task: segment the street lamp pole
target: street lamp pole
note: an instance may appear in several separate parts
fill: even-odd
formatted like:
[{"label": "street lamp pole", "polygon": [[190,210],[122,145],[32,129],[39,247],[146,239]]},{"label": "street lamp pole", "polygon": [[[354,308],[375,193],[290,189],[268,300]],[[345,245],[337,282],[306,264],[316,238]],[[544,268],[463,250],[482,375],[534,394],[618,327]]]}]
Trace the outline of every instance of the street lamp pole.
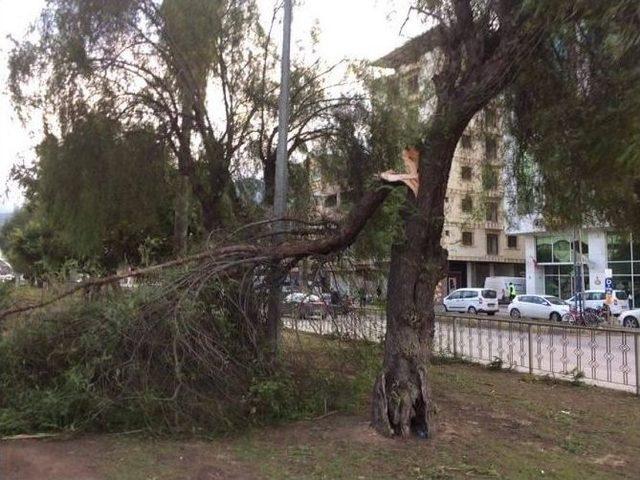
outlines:
[{"label": "street lamp pole", "polygon": [[283,40],[281,66],[281,84],[279,102],[278,140],[276,160],[276,166],[274,192],[274,215],[276,219],[281,219],[285,217],[286,213],[288,182],[287,168],[288,158],[287,150],[288,148],[288,130],[290,107],[290,50],[292,15],[292,0],[284,0]]},{"label": "street lamp pole", "polygon": [[[286,216],[288,180],[288,130],[290,106],[290,48],[292,13],[292,0],[284,0],[283,39],[281,65],[281,80],[278,119],[278,142],[276,156],[276,163],[274,189],[274,216],[276,221],[274,225],[276,232],[284,229],[285,223],[282,219]],[[267,311],[267,338],[270,343],[272,359],[274,362],[277,356],[281,329],[280,322],[282,310],[281,306],[282,294],[281,285],[285,272],[276,264],[271,270],[269,277],[269,293]]]}]

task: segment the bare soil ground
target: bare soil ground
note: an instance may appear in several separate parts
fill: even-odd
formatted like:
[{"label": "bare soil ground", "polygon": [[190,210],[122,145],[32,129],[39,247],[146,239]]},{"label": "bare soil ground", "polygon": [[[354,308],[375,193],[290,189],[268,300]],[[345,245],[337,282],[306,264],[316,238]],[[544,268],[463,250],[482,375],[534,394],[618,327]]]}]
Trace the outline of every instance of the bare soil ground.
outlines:
[{"label": "bare soil ground", "polygon": [[7,440],[0,442],[0,480],[126,480],[311,479],[392,479],[523,478],[590,479],[640,478],[640,399],[628,394],[595,388],[530,378],[520,374],[491,371],[482,367],[460,364],[443,364],[432,366],[434,389],[438,402],[437,436],[432,440],[390,440],[376,435],[368,426],[368,411],[357,415],[334,414],[323,418],[252,431],[237,437],[208,440],[157,439],[134,434],[69,437],[43,440]]}]

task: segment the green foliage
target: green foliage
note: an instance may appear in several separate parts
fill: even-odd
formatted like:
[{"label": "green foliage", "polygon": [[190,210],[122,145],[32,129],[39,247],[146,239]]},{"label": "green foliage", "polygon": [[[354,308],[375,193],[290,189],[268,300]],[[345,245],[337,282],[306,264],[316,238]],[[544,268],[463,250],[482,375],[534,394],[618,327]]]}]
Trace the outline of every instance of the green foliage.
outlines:
[{"label": "green foliage", "polygon": [[135,249],[144,237],[162,232],[162,216],[170,207],[170,188],[165,174],[166,156],[163,145],[156,141],[153,130],[142,126],[126,131],[121,125],[99,114],[90,113],[73,125],[72,130],[60,140],[50,136],[39,146],[38,183],[39,196],[46,215],[73,247],[74,254],[83,257],[104,254],[112,266],[123,261],[126,255],[136,254]]},{"label": "green foliage", "polygon": [[[420,130],[424,126],[419,115],[419,101],[400,88],[394,78],[373,79],[366,75],[364,70],[357,70],[369,90],[369,97],[365,100],[355,101],[334,110],[334,135],[320,142],[314,152],[321,183],[337,186],[348,201],[343,202],[343,213],[351,208],[370,187],[376,175],[389,169],[404,170],[402,155],[405,148],[417,144]],[[395,189],[383,206],[367,224],[352,250],[356,257],[371,260],[386,260],[389,256],[391,243],[401,235],[400,209],[405,203],[405,191]]]},{"label": "green foliage", "polygon": [[380,369],[381,353],[379,345],[362,342],[343,343],[338,340],[303,335],[298,345],[297,341],[287,347],[292,350],[303,348],[304,354],[300,357],[286,347],[280,368],[276,373],[265,377],[254,377],[249,389],[248,402],[253,422],[298,420],[329,413],[334,411],[351,412],[360,411],[368,402],[371,386]]},{"label": "green foliage", "polygon": [[59,233],[44,217],[37,208],[24,207],[12,217],[10,221],[4,224],[0,230],[0,247],[6,255],[14,270],[23,274],[30,279],[41,279],[44,275],[54,272],[58,272],[63,266],[71,251],[70,247],[61,237]]},{"label": "green foliage", "polygon": [[[234,285],[214,282],[196,294],[173,295],[164,289],[177,279],[175,274],[168,274],[149,286],[142,285],[132,292],[116,293],[94,300],[78,297],[62,304],[6,323],[0,337],[0,434],[68,430],[122,431],[142,428],[159,432],[175,431],[207,433],[226,432],[251,425],[317,416],[332,410],[349,410],[362,406],[380,362],[379,346],[353,345],[311,337],[300,354],[298,344],[286,344],[277,369],[267,365],[251,329],[247,329],[235,307]],[[180,310],[174,309],[179,300]]]},{"label": "green foliage", "polygon": [[10,304],[12,291],[14,287],[12,283],[8,282],[0,282],[0,310],[7,308]]},{"label": "green foliage", "polygon": [[636,2],[623,0],[615,2],[580,1],[575,6],[581,9],[579,26],[568,23],[557,26],[535,51],[533,58],[519,76],[512,95],[508,96],[510,106],[516,113],[511,128],[517,148],[513,170],[519,185],[520,211],[543,212],[548,228],[560,228],[570,225],[607,223],[623,229],[640,229],[640,218],[635,214],[640,182],[640,141],[637,111],[640,106],[640,79],[637,65],[640,58],[640,35],[637,28],[638,14]]},{"label": "green foliage", "polygon": [[[16,270],[30,277],[37,277],[49,272],[58,272],[68,261],[74,261],[80,269],[97,262],[103,268],[112,270],[124,262],[139,263],[144,253],[147,263],[152,252],[154,259],[167,254],[168,246],[159,239],[169,237],[171,226],[172,179],[167,169],[168,161],[165,146],[156,139],[152,128],[143,124],[134,128],[128,128],[100,113],[91,112],[77,119],[61,140],[50,134],[37,146],[38,162],[33,169],[15,168],[13,174],[27,192],[28,205],[2,228],[0,243]],[[155,247],[151,250],[143,245],[151,241]]]}]

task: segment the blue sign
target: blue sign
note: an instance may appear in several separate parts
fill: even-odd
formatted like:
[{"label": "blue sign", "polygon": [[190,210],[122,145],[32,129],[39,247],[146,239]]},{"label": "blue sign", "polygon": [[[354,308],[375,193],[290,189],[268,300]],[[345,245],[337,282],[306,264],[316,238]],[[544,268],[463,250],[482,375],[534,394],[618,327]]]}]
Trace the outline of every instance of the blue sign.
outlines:
[{"label": "blue sign", "polygon": [[606,278],[605,281],[605,290],[612,290],[613,288],[613,282],[612,278]]}]

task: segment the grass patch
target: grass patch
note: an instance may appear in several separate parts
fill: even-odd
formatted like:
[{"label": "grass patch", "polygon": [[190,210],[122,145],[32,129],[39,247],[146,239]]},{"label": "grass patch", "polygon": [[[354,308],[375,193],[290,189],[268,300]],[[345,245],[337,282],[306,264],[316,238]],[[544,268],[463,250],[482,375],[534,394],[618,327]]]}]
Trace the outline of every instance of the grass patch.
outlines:
[{"label": "grass patch", "polygon": [[[485,367],[454,363],[431,366],[432,385],[438,407],[436,438],[430,441],[385,439],[370,430],[367,400],[371,387],[368,371],[378,368],[379,351],[366,349],[350,355],[343,344],[324,341],[312,336],[286,338],[289,352],[310,355],[319,370],[337,369],[353,383],[343,398],[340,412],[320,418],[309,416],[294,422],[253,428],[243,433],[209,440],[175,439],[122,436],[85,437],[57,442],[22,442],[0,444],[0,454],[11,464],[12,455],[28,456],[27,465],[51,457],[51,449],[80,451],[105,479],[154,478],[161,480],[173,478],[338,479],[452,479],[475,478],[525,479],[543,478],[562,479],[635,479],[640,468],[640,411],[637,398],[624,393],[590,387],[577,389],[566,382],[523,382],[521,373],[491,371]],[[23,467],[21,479],[30,480],[41,477],[29,475],[28,467]],[[52,480],[74,477],[48,476]]]}]

